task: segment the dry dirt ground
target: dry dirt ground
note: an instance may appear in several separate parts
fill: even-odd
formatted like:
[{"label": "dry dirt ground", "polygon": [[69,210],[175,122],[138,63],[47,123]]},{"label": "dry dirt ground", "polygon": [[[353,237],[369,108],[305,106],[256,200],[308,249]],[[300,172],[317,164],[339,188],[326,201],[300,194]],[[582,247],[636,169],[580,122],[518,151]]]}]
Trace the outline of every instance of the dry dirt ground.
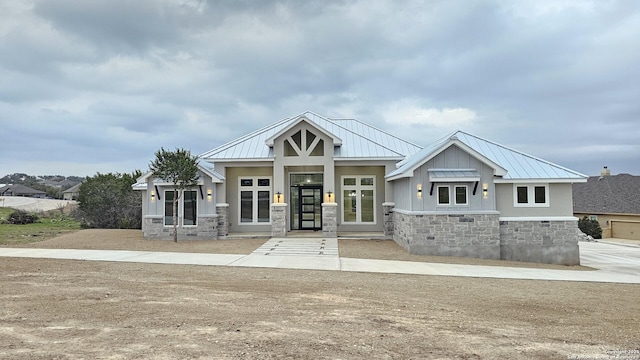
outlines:
[{"label": "dry dirt ground", "polygon": [[[322,271],[147,264],[1,258],[0,268],[0,359],[272,359],[277,358],[308,359],[532,358],[607,358],[612,354],[640,360],[640,285],[628,285],[546,281],[528,281]],[[265,240],[245,239],[204,245],[153,241],[154,249],[165,251],[176,245],[188,247],[209,246],[216,252],[247,253]],[[66,236],[35,245],[61,246]],[[117,241],[105,242],[115,246]]]}]

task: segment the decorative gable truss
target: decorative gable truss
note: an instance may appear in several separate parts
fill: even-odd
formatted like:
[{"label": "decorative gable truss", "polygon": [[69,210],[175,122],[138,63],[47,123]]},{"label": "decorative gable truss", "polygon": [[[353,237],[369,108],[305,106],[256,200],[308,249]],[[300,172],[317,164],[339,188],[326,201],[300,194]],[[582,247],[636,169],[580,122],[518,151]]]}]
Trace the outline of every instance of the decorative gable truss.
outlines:
[{"label": "decorative gable truss", "polygon": [[312,132],[307,129],[301,129],[299,131],[284,139],[284,156],[296,156],[300,157],[315,156],[324,156],[324,140]]}]

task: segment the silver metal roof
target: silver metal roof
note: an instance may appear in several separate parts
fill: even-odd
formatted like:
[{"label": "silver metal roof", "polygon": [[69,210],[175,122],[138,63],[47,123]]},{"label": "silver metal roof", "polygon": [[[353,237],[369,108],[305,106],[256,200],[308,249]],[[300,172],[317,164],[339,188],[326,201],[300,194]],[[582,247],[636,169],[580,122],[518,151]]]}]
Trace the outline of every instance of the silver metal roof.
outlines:
[{"label": "silver metal roof", "polygon": [[468,148],[472,151],[483,157],[485,161],[496,165],[500,168],[506,170],[506,174],[502,174],[504,180],[542,180],[547,179],[582,180],[586,179],[586,175],[580,173],[550,162],[518,151],[462,131],[457,131],[437,141],[399,163],[398,168],[387,175],[387,179],[394,179],[413,176],[413,171],[430,159],[453,144]]},{"label": "silver metal roof", "polygon": [[334,147],[334,158],[339,159],[402,159],[419,151],[421,147],[392,135],[365,123],[352,119],[331,119],[323,117],[311,112],[306,112],[290,118],[284,119],[199,155],[203,160],[213,162],[220,160],[268,160],[273,159],[273,149],[267,145],[267,141],[282,130],[296,122],[306,120],[318,127],[336,136],[342,140],[342,145]]}]

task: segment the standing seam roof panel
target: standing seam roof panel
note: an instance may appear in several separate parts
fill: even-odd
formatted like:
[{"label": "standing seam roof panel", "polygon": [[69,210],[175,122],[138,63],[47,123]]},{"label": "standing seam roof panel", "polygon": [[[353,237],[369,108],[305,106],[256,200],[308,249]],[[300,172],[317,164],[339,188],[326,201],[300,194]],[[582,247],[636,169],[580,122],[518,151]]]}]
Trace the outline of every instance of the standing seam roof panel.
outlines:
[{"label": "standing seam roof panel", "polygon": [[265,158],[273,157],[272,151],[266,144],[266,139],[270,138],[297,119],[303,116],[311,122],[333,134],[343,140],[343,145],[334,151],[337,157],[347,157],[351,158],[364,157],[390,157],[407,156],[417,151],[421,148],[410,143],[401,141],[397,138],[380,130],[355,120],[333,120],[320,117],[312,113],[304,113],[300,115],[282,120],[276,123],[253,132],[202,154],[201,158],[213,160],[220,159]]}]

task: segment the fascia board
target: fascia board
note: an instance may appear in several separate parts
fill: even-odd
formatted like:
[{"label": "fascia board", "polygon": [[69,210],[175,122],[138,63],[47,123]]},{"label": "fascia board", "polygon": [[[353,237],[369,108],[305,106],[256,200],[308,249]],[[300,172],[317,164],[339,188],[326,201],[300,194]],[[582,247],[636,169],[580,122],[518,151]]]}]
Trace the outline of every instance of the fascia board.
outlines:
[{"label": "fascia board", "polygon": [[587,178],[537,178],[535,179],[494,179],[493,183],[500,184],[505,184],[514,183],[521,184],[544,183],[583,183],[587,182]]},{"label": "fascia board", "polygon": [[434,149],[426,155],[423,159],[419,161],[411,167],[400,173],[391,177],[385,178],[389,181],[407,177],[414,177],[414,171],[421,166],[445,150],[455,142],[451,140],[444,143],[440,146]]},{"label": "fascia board", "polygon": [[153,173],[150,171],[147,172],[138,178],[137,177],[136,181],[141,183],[142,182],[146,182],[146,181]]},{"label": "fascia board", "polygon": [[211,170],[200,165],[198,165],[198,167],[203,173],[207,175],[211,178],[213,183],[222,183],[224,179],[222,176],[222,179],[220,175],[215,173]]},{"label": "fascia board", "polygon": [[145,183],[137,183],[132,185],[132,189],[135,191],[140,191],[147,190],[147,184]]},{"label": "fascia board", "polygon": [[[154,182],[153,184],[156,186],[173,186],[176,184],[169,182],[162,181],[160,182]],[[196,182],[196,185],[204,185],[204,181],[200,179]]]},{"label": "fascia board", "polygon": [[[201,166],[202,165],[198,165],[198,169],[206,175],[210,177],[211,177],[213,183],[222,183],[224,179],[225,178],[221,178],[218,174],[214,173],[210,170]],[[137,183],[144,183],[154,174],[150,171],[145,174],[137,179]],[[169,184],[171,183],[153,181],[155,185],[162,185]]]},{"label": "fascia board", "polygon": [[209,159],[208,162],[213,163],[218,163],[247,162],[273,162],[275,158],[218,158],[214,159]]},{"label": "fascia board", "polygon": [[334,161],[336,162],[343,161],[398,161],[404,159],[404,157],[362,157],[360,158],[334,157]]},{"label": "fascia board", "polygon": [[393,176],[385,176],[385,180],[388,181],[392,181],[407,177],[413,177],[413,173],[410,174],[412,175],[408,175],[404,173],[400,173]]}]

